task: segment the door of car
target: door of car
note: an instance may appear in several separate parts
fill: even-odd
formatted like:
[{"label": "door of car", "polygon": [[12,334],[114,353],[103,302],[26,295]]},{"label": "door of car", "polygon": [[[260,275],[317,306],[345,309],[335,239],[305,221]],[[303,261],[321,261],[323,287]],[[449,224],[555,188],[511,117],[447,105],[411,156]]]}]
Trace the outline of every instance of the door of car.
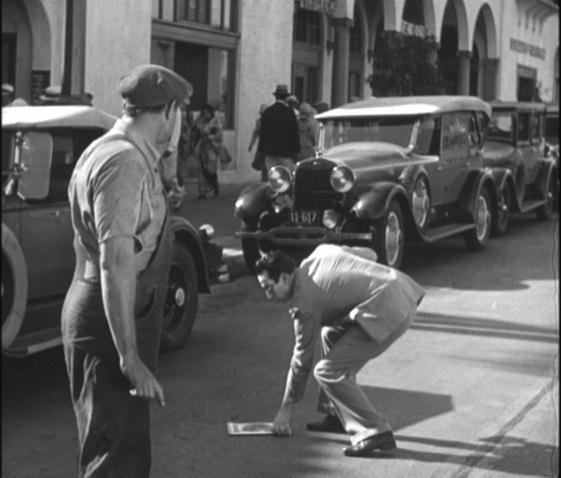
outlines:
[{"label": "door of car", "polygon": [[525,183],[528,184],[534,183],[539,173],[540,160],[543,156],[543,120],[538,112],[526,111],[518,112],[516,120],[517,136],[517,146],[523,160],[525,175]]},{"label": "door of car", "polygon": [[457,200],[462,190],[470,171],[482,167],[482,157],[479,150],[480,137],[475,116],[473,112],[454,112],[443,116],[442,123],[442,139],[439,171],[440,197],[444,203],[451,203]]},{"label": "door of car", "polygon": [[53,140],[53,147],[48,194],[43,199],[29,200],[21,215],[21,241],[28,268],[30,298],[57,299],[65,294],[73,274],[75,260],[73,248],[73,233],[69,210],[67,191],[69,181],[76,161],[85,148],[100,132],[67,129],[63,130],[49,130]]}]

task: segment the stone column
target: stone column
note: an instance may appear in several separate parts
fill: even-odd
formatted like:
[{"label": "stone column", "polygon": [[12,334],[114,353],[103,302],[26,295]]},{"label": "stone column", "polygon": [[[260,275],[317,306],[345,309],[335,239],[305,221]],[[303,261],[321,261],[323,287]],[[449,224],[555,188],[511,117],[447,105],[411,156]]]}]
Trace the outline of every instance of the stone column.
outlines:
[{"label": "stone column", "polygon": [[497,74],[499,62],[499,58],[486,58],[481,62],[482,68],[482,99],[487,100],[496,99],[497,93],[496,94]]},{"label": "stone column", "polygon": [[348,84],[350,48],[350,28],[352,20],[345,18],[335,20],[335,42],[334,53],[333,74],[332,97],[332,107],[339,106],[348,102]]},{"label": "stone column", "polygon": [[458,61],[458,71],[457,94],[462,95],[469,95],[470,68],[471,51],[457,51]]}]

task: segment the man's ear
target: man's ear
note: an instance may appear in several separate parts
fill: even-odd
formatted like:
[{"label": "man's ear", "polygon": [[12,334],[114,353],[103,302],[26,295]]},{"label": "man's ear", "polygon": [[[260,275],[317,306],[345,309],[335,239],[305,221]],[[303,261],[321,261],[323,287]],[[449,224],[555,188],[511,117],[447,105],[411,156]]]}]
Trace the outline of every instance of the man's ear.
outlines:
[{"label": "man's ear", "polygon": [[281,282],[285,284],[290,284],[291,274],[285,272],[281,272],[279,276],[279,281],[277,282]]}]

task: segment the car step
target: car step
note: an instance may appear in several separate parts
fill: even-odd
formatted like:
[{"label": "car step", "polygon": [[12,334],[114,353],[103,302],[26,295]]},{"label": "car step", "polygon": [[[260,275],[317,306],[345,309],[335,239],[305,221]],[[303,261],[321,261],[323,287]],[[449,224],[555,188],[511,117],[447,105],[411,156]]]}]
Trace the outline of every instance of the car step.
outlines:
[{"label": "car step", "polygon": [[520,208],[521,209],[521,213],[526,213],[546,204],[547,204],[548,200],[546,199],[540,199],[538,200],[527,200],[523,202]]},{"label": "car step", "polygon": [[475,228],[475,223],[451,223],[445,225],[433,228],[422,233],[423,235],[423,239],[428,242],[434,242],[443,238],[464,232]]},{"label": "car step", "polygon": [[3,353],[8,356],[21,358],[62,344],[61,331],[59,327],[49,329],[31,333],[17,337],[11,345],[6,349],[1,350]]}]

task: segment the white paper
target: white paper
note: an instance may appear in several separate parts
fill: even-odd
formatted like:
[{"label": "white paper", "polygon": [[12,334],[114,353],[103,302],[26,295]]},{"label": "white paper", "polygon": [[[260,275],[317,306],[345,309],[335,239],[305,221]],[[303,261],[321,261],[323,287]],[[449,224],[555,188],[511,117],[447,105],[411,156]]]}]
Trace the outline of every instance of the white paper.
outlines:
[{"label": "white paper", "polygon": [[227,429],[229,435],[272,435],[273,433],[272,428],[274,423],[270,422],[227,422]]}]

